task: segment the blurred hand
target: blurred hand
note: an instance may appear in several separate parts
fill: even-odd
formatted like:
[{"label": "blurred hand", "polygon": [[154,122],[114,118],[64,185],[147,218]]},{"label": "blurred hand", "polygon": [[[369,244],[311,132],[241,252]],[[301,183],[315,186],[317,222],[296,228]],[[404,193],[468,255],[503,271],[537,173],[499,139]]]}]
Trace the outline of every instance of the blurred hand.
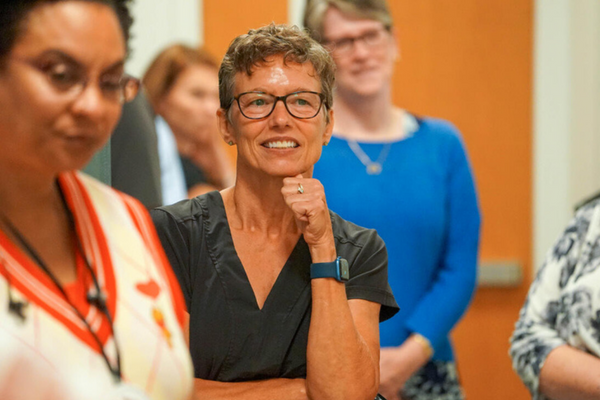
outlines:
[{"label": "blurred hand", "polygon": [[41,400],[116,400],[146,398],[144,397],[124,397],[115,391],[112,382],[112,376],[107,379],[100,379],[85,368],[79,371],[75,369],[66,374],[62,371],[58,371],[49,363],[22,346],[15,346],[13,341],[3,341],[0,336],[0,400],[26,400],[30,399]]},{"label": "blurred hand", "polygon": [[382,348],[380,354],[380,385],[379,392],[388,400],[402,400],[399,393],[410,376],[408,373],[406,366],[406,360],[403,359],[401,348]]},{"label": "blurred hand", "polygon": [[0,399],[7,400],[35,399],[44,400],[57,400],[72,399],[67,394],[64,387],[57,374],[45,365],[41,365],[35,362],[34,358],[23,356],[16,351],[11,354],[3,354],[2,367],[0,371]]},{"label": "blurred hand", "polygon": [[401,400],[400,393],[408,379],[427,363],[431,355],[425,351],[422,344],[411,335],[400,347],[392,347],[382,348],[380,352],[380,387],[379,392],[389,400]]}]

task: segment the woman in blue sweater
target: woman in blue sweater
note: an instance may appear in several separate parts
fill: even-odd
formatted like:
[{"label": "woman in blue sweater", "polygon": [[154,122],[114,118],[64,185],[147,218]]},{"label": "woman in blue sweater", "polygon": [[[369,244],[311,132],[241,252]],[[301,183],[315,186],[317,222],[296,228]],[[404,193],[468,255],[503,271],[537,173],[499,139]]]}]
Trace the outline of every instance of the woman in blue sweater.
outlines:
[{"label": "woman in blue sweater", "polygon": [[462,399],[449,333],[467,309],[475,287],[480,218],[472,172],[458,131],[448,122],[430,118],[419,118],[393,105],[391,101],[391,81],[398,50],[392,19],[385,0],[309,0],[305,14],[305,24],[314,36],[330,49],[337,66],[334,109],[336,117],[333,137],[315,167],[314,176],[324,184],[329,206],[343,217],[365,227],[375,228],[386,243],[389,254],[389,281],[402,311],[381,326],[381,391],[389,400]]}]

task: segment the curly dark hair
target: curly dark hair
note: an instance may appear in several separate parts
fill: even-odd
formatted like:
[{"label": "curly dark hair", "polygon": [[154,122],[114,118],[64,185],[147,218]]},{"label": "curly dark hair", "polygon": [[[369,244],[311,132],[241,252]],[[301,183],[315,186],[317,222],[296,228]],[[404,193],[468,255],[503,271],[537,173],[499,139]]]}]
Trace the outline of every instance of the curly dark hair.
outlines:
[{"label": "curly dark hair", "polygon": [[85,1],[105,4],[113,8],[120,23],[126,44],[129,42],[131,25],[133,24],[133,19],[130,13],[129,4],[132,0],[0,0],[0,68],[3,64],[6,57],[10,52],[20,34],[25,27],[28,16],[32,10],[41,5],[51,3],[57,3],[63,1]]}]

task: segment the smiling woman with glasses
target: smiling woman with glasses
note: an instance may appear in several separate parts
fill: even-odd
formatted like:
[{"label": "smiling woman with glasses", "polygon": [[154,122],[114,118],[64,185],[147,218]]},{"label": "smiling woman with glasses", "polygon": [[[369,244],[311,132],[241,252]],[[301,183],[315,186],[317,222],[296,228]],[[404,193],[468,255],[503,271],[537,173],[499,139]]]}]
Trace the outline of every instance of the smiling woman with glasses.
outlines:
[{"label": "smiling woman with glasses", "polygon": [[378,322],[392,316],[398,309],[387,283],[387,258],[385,246],[375,231],[361,228],[329,211],[322,184],[312,177],[312,171],[330,137],[333,125],[332,103],[335,65],[327,51],[298,28],[281,25],[268,25],[235,38],[221,63],[219,74],[221,108],[218,113],[221,134],[226,142],[237,147],[237,179],[232,187],[154,210],[152,214],[160,237],[184,292],[189,311],[188,320],[189,343],[196,374],[195,392],[198,398],[225,399],[343,399],[372,400],[377,394],[379,371]]},{"label": "smiling woman with glasses", "polygon": [[124,73],[131,18],[126,0],[3,0],[0,4],[0,188],[0,376],[0,398],[4,400],[26,399],[65,400],[86,399],[187,400],[191,392],[192,366],[182,331],[184,312],[183,298],[144,207],[133,199],[108,187],[79,171],[108,140],[120,116],[123,103],[134,99],[140,82]]},{"label": "smiling woman with glasses", "polygon": [[363,226],[376,229],[385,241],[389,252],[389,280],[402,312],[381,326],[381,392],[389,400],[428,400],[434,398],[457,400],[463,398],[449,336],[452,329],[466,311],[475,287],[480,218],[472,173],[459,132],[450,123],[436,119],[418,117],[392,104],[392,79],[395,65],[399,60],[399,47],[391,13],[385,0],[308,0],[304,21],[312,36],[327,47],[336,63],[335,124],[330,144],[315,167],[314,176],[323,183],[329,204],[343,217]]}]

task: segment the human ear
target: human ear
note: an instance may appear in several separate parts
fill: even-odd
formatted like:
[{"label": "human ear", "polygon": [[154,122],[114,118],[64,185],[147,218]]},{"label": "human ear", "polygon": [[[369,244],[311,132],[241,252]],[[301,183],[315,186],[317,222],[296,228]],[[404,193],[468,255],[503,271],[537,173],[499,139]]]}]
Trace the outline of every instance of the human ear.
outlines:
[{"label": "human ear", "polygon": [[331,109],[325,112],[327,112],[328,121],[323,136],[323,145],[327,145],[329,142],[331,138],[333,132],[334,126],[334,111]]},{"label": "human ear", "polygon": [[223,139],[227,144],[231,145],[235,144],[235,138],[233,134],[233,130],[230,122],[228,118],[228,110],[221,108],[217,110],[217,114],[219,131]]}]

